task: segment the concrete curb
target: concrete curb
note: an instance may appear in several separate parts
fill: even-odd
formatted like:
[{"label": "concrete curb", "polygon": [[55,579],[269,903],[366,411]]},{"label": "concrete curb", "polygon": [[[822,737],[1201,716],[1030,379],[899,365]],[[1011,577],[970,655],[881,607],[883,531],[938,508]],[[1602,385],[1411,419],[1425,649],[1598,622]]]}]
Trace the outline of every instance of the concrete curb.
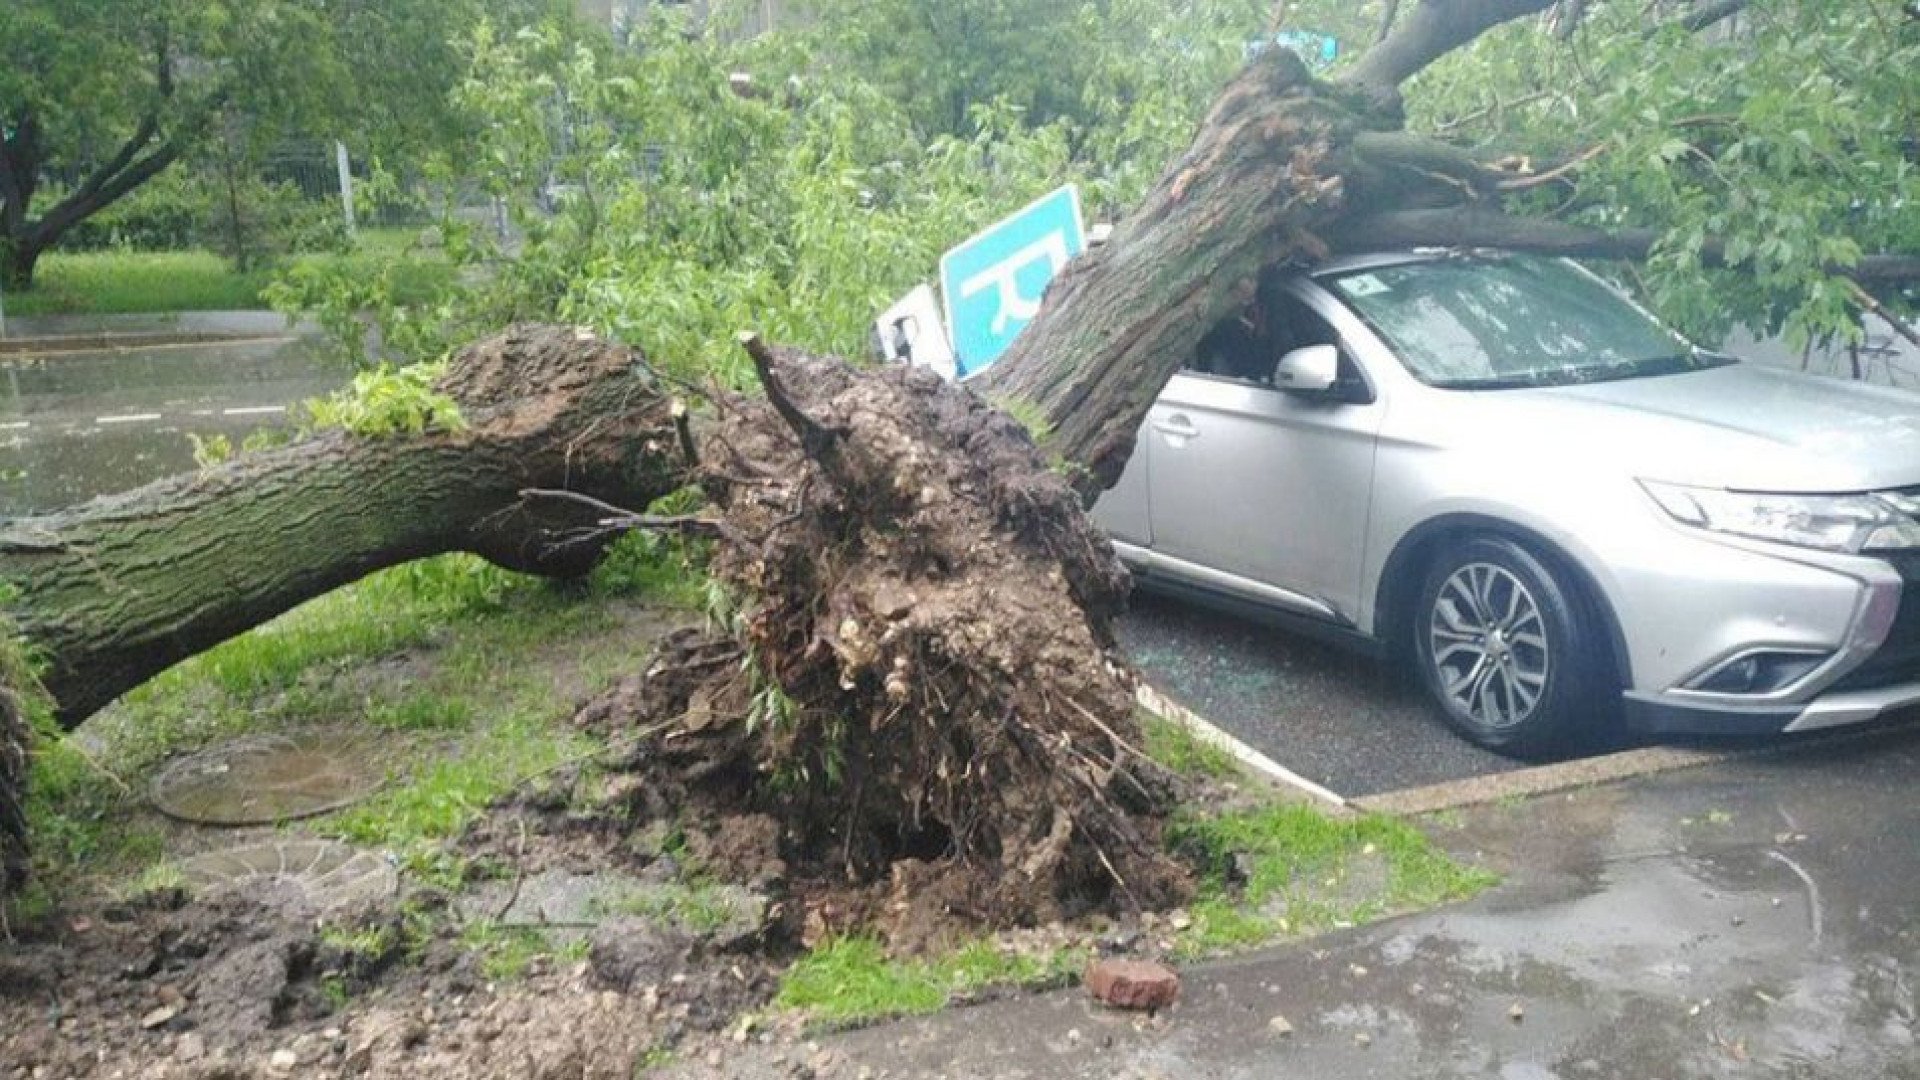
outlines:
[{"label": "concrete curb", "polygon": [[297,335],[287,333],[273,334],[233,334],[209,332],[130,332],[102,334],[31,337],[11,337],[0,340],[0,359],[37,359],[73,353],[91,353],[138,349],[151,349],[205,345],[230,345],[293,341]]},{"label": "concrete curb", "polygon": [[1351,801],[1353,807],[1364,812],[1408,816],[1493,802],[1504,798],[1527,797],[1713,763],[1747,755],[1750,751],[1652,747],[1623,751],[1602,756],[1478,776],[1359,798]]},{"label": "concrete curb", "polygon": [[1201,741],[1223,750],[1264,778],[1305,795],[1312,800],[1334,810],[1344,812],[1349,809],[1349,802],[1339,795],[1289,770],[1142,681],[1136,688],[1135,698],[1139,705],[1184,727]]}]

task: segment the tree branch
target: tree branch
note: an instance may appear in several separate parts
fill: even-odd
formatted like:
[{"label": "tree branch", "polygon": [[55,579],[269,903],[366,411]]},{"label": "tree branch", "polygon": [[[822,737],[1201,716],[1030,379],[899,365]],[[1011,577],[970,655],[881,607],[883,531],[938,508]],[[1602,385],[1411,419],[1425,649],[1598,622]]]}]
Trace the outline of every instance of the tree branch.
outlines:
[{"label": "tree branch", "polygon": [[1503,192],[1526,190],[1562,179],[1585,163],[1605,152],[1611,144],[1603,142],[1593,145],[1558,165],[1541,172],[1522,174],[1498,181],[1496,187]]},{"label": "tree branch", "polygon": [[1920,334],[1896,314],[1885,307],[1880,301],[1857,282],[1849,281],[1849,288],[1857,304],[1866,311],[1877,316],[1887,323],[1892,330],[1916,346],[1920,346]]},{"label": "tree branch", "polygon": [[1550,8],[1558,0],[1421,0],[1411,13],[1343,75],[1339,81],[1384,94],[1396,90],[1399,85],[1447,53],[1468,44],[1497,25]]},{"label": "tree branch", "polygon": [[1577,31],[1586,14],[1586,0],[1560,0],[1553,15],[1553,32],[1555,37],[1562,41],[1570,40]]},{"label": "tree branch", "polygon": [[1713,26],[1741,12],[1749,6],[1749,0],[1716,0],[1690,12],[1679,20],[1680,25],[1689,31],[1697,33]]},{"label": "tree branch", "polygon": [[756,333],[742,331],[737,340],[753,361],[758,378],[766,392],[769,403],[798,438],[806,456],[819,464],[829,477],[842,487],[849,486],[850,478],[841,449],[842,432],[821,423],[806,413],[794,400],[775,369],[778,362],[772,351]]},{"label": "tree branch", "polygon": [[1373,43],[1376,46],[1387,39],[1397,18],[1399,4],[1398,0],[1384,0],[1380,19]]},{"label": "tree branch", "polygon": [[134,132],[108,161],[92,172],[62,205],[85,202],[100,192],[121,173],[128,168],[159,133],[161,114],[164,105],[172,99],[174,88],[167,36],[163,27],[155,42],[155,84],[159,95],[141,119]]},{"label": "tree branch", "polygon": [[[1451,248],[1495,248],[1571,257],[1644,261],[1663,235],[1654,229],[1600,230],[1548,220],[1516,217],[1492,211],[1473,209],[1392,211],[1350,219],[1332,240],[1335,250],[1348,253],[1416,247]],[[1920,255],[1881,253],[1865,256],[1852,266],[1829,264],[1822,268],[1826,273],[1863,283],[1893,283],[1920,281]],[[1710,236],[1699,250],[1702,264],[1712,267],[1726,267],[1724,241]]]},{"label": "tree branch", "polygon": [[133,163],[141,151],[147,147],[158,133],[159,119],[157,110],[144,116],[134,132],[107,162],[95,169],[62,204],[88,200],[101,191]]},{"label": "tree branch", "polygon": [[[48,247],[75,224],[120,198],[167,168],[180,156],[182,148],[178,141],[170,141],[147,156],[129,165],[122,171],[90,188],[84,185],[51,209],[33,226],[29,234],[29,244],[40,248]],[[101,174],[97,173],[87,183],[92,186]]]},{"label": "tree branch", "polygon": [[570,490],[530,488],[518,492],[522,503],[551,502],[582,509],[597,515],[589,524],[553,535],[548,542],[548,551],[559,553],[582,546],[602,547],[609,540],[634,531],[672,531],[688,537],[716,538],[733,536],[724,522],[717,519],[694,515],[662,516],[633,512],[594,497]]}]

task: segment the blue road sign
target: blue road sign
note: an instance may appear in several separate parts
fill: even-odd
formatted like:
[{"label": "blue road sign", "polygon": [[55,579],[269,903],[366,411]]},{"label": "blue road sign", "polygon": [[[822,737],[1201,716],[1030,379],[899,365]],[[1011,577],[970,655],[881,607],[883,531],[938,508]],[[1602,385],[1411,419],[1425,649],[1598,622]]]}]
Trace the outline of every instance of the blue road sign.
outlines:
[{"label": "blue road sign", "polygon": [[959,374],[963,378],[990,366],[1038,312],[1046,286],[1066,263],[1085,249],[1086,243],[1077,188],[1069,183],[947,252],[940,261],[940,283]]},{"label": "blue road sign", "polygon": [[1290,49],[1299,54],[1311,70],[1318,72],[1332,65],[1339,58],[1340,48],[1338,40],[1332,35],[1310,30],[1283,30],[1270,37],[1248,41],[1245,45],[1245,53],[1248,59],[1274,45]]}]

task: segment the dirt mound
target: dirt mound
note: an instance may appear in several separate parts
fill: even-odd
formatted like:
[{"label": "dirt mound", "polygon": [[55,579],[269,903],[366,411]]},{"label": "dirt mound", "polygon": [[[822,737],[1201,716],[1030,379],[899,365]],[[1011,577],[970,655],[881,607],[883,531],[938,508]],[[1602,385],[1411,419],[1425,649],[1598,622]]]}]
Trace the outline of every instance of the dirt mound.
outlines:
[{"label": "dirt mound", "polygon": [[145,902],[73,909],[0,947],[0,1074],[89,1078],[265,1078],[293,1076],[396,1078],[630,1077],[651,1051],[733,1045],[722,1031],[743,1010],[763,1006],[774,991],[772,967],[755,957],[715,954],[707,940],[642,922],[610,923],[595,932],[590,958],[563,965],[542,957],[512,982],[493,982],[449,923],[426,940],[404,943],[398,910],[373,906],[320,928],[299,895],[260,889],[251,896],[187,902],[182,893]]},{"label": "dirt mound", "polygon": [[1188,875],[1161,850],[1159,824],[1175,793],[1173,779],[1139,753],[1128,678],[1113,651],[1112,618],[1123,606],[1128,580],[1109,544],[1092,529],[1072,488],[1015,421],[928,372],[900,367],[862,373],[841,362],[751,344],[768,399],[722,398],[700,439],[695,473],[712,501],[713,573],[740,605],[713,631],[674,634],[646,673],[623,683],[582,711],[580,723],[638,743],[623,765],[645,776],[628,794],[644,816],[705,815],[709,834],[739,830],[727,820],[743,814],[778,823],[749,832],[778,847],[722,866],[788,865],[799,889],[845,889],[849,915],[876,915],[897,940],[922,938],[928,922],[997,927],[1048,921],[1090,901],[1129,907],[1163,907],[1186,896]]}]

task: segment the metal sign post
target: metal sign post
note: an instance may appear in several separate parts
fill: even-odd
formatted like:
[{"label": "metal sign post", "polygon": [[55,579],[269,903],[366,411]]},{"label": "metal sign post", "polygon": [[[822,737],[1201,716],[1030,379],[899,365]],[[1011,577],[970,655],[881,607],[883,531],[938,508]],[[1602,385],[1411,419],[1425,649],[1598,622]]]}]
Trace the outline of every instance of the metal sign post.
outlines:
[{"label": "metal sign post", "polygon": [[339,191],[343,209],[346,231],[349,237],[356,236],[357,224],[354,202],[353,185],[348,151],[343,142],[335,140],[335,152]]},{"label": "metal sign post", "polygon": [[939,304],[930,286],[921,284],[880,315],[875,324],[875,332],[883,359],[889,362],[902,362],[931,369],[950,381],[957,375],[955,359],[942,322]]}]

